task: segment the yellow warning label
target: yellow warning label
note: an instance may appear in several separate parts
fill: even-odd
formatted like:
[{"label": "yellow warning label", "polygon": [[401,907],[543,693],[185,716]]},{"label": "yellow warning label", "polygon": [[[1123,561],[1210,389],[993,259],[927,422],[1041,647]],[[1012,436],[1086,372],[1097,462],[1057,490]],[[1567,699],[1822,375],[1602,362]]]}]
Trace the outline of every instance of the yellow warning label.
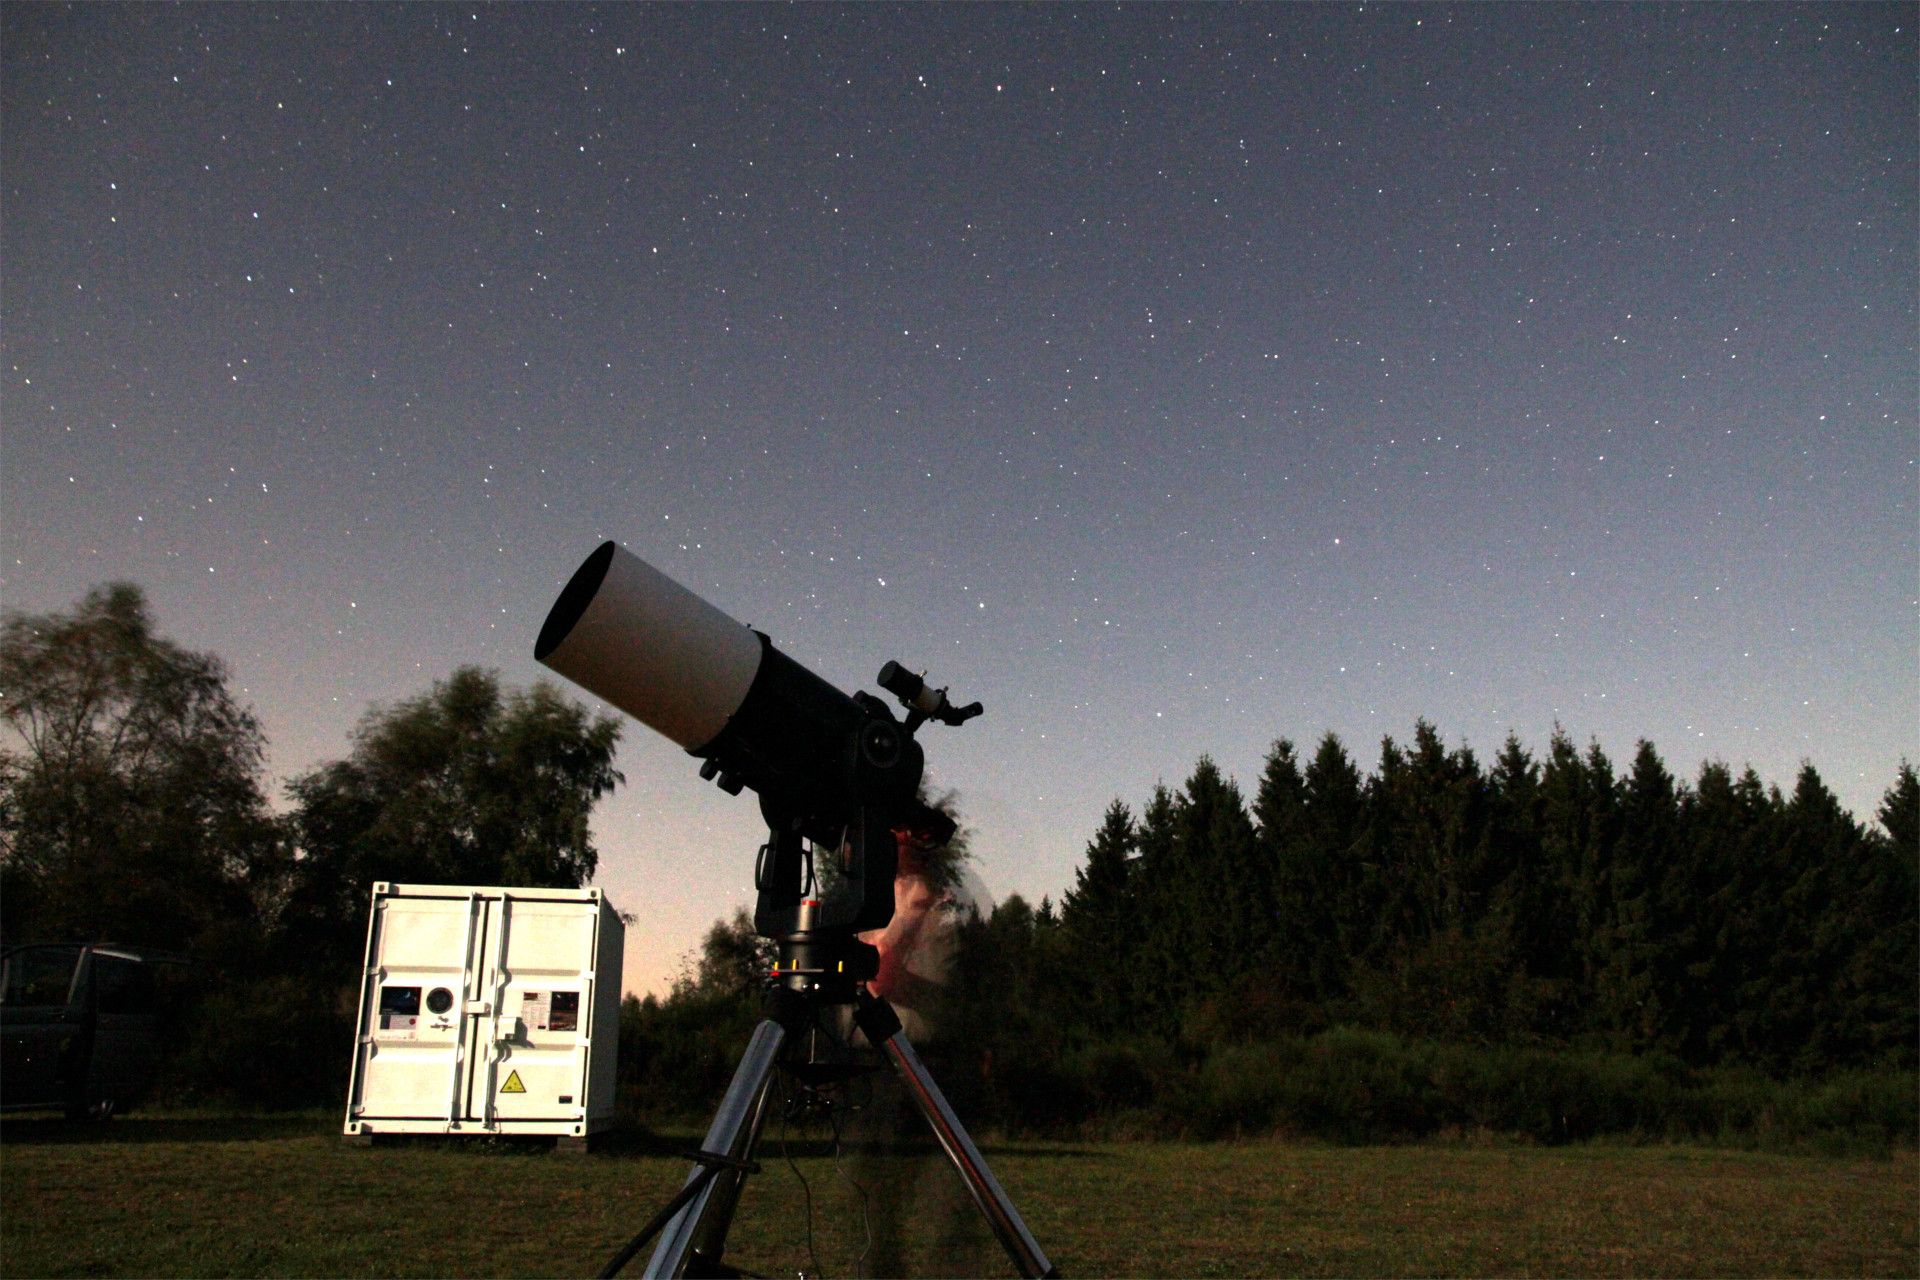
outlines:
[{"label": "yellow warning label", "polygon": [[524,1094],[526,1090],[516,1069],[509,1074],[499,1093],[506,1094]]}]

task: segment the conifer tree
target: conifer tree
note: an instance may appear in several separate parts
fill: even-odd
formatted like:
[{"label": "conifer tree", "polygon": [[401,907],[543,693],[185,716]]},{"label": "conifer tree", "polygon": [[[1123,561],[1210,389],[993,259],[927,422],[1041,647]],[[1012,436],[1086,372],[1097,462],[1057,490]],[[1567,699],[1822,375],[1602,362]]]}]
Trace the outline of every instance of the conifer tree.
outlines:
[{"label": "conifer tree", "polygon": [[1271,887],[1267,933],[1255,959],[1286,1004],[1302,1007],[1314,1003],[1320,974],[1335,968],[1334,941],[1319,900],[1323,850],[1312,840],[1308,825],[1305,782],[1292,743],[1284,739],[1275,742],[1267,756],[1252,811],[1255,834],[1254,856]]},{"label": "conifer tree", "polygon": [[1510,1035],[1535,1035],[1547,1032],[1565,998],[1564,987],[1551,976],[1564,941],[1552,934],[1552,907],[1558,888],[1544,864],[1540,832],[1540,769],[1515,735],[1509,733],[1488,777],[1488,873],[1494,881],[1481,927],[1488,946],[1505,964],[1508,977],[1500,1021]]},{"label": "conifer tree", "polygon": [[1549,916],[1548,935],[1555,945],[1545,960],[1545,976],[1561,985],[1566,1000],[1551,1030],[1556,1036],[1568,1037],[1589,1027],[1598,954],[1592,941],[1605,917],[1607,850],[1613,783],[1610,764],[1596,744],[1583,759],[1564,732],[1556,730],[1540,774],[1540,833],[1543,868],[1555,889],[1541,904]]},{"label": "conifer tree", "polygon": [[1778,817],[1770,851],[1782,887],[1767,990],[1766,1056],[1776,1067],[1810,1072],[1845,1055],[1839,1013],[1848,958],[1857,944],[1860,930],[1872,922],[1858,893],[1860,864],[1868,852],[1863,832],[1826,787],[1811,764],[1805,764],[1797,777],[1793,795]]},{"label": "conifer tree", "polygon": [[1267,939],[1259,923],[1271,898],[1271,887],[1253,858],[1253,832],[1239,788],[1204,755],[1184,788],[1176,819],[1174,848],[1179,889],[1176,895],[1179,942],[1187,957],[1188,994],[1222,991],[1252,964],[1252,957]]},{"label": "conifer tree", "polygon": [[1159,783],[1142,811],[1137,834],[1138,855],[1130,872],[1132,890],[1130,900],[1135,912],[1134,944],[1127,954],[1127,966],[1142,1021],[1169,1035],[1176,1027],[1178,1006],[1184,994],[1185,958],[1179,954],[1176,858],[1174,852],[1177,806],[1171,791]]},{"label": "conifer tree", "polygon": [[1082,1023],[1100,1034],[1112,1033],[1124,1025],[1133,1008],[1123,959],[1136,934],[1130,877],[1131,860],[1137,841],[1132,813],[1118,798],[1108,806],[1101,827],[1088,846],[1084,865],[1077,872],[1074,886],[1064,896],[1060,911],[1069,989],[1077,998]]},{"label": "conifer tree", "polygon": [[1675,981],[1668,951],[1684,928],[1684,918],[1668,913],[1675,900],[1664,891],[1664,879],[1678,852],[1678,798],[1675,782],[1649,741],[1640,740],[1631,769],[1621,788],[1619,833],[1608,874],[1603,924],[1593,949],[1597,957],[1595,1021],[1617,1049],[1627,1051],[1664,1042],[1667,1032],[1663,994]]},{"label": "conifer tree", "polygon": [[[1904,764],[1871,832],[1861,828],[1808,766],[1787,799],[1753,773],[1708,762],[1691,788],[1675,780],[1650,742],[1640,741],[1623,777],[1596,743],[1582,752],[1558,729],[1539,762],[1510,734],[1485,773],[1467,748],[1448,752],[1433,725],[1417,721],[1409,747],[1384,739],[1377,773],[1365,779],[1332,733],[1304,765],[1284,739],[1270,750],[1250,813],[1233,783],[1205,756],[1178,794],[1158,786],[1136,823],[1124,802],[1112,803],[1058,914],[1019,907],[994,933],[1025,956],[1016,985],[1023,1006],[1098,1038],[1139,1030],[1188,1038],[1194,1047],[1323,1027],[1341,1019],[1440,1040],[1576,1042],[1592,1035],[1624,1053],[1659,1048],[1696,1064],[1741,1063],[1777,1072],[1914,1064],[1919,1019],[1913,977],[1920,948],[1920,779]],[[1123,966],[1103,962],[1115,935],[1131,941]]]},{"label": "conifer tree", "polygon": [[1770,907],[1755,897],[1778,893],[1765,869],[1763,825],[1773,812],[1766,790],[1750,768],[1736,779],[1725,764],[1704,763],[1683,820],[1693,887],[1690,897],[1698,920],[1698,942],[1687,971],[1692,982],[1685,1057],[1696,1062],[1751,1061],[1757,1048],[1757,997],[1764,995]]},{"label": "conifer tree", "polygon": [[1843,901],[1839,900],[1826,927],[1843,932],[1853,941],[1835,986],[1832,1017],[1838,1057],[1859,1063],[1912,1070],[1920,1053],[1920,996],[1916,995],[1914,974],[1920,973],[1920,782],[1910,764],[1903,761],[1894,785],[1886,793],[1878,814],[1880,830],[1865,837]]},{"label": "conifer tree", "polygon": [[1325,734],[1304,774],[1305,829],[1315,854],[1304,870],[1311,876],[1309,899],[1318,915],[1313,953],[1320,968],[1315,975],[1318,998],[1323,1005],[1334,1006],[1346,1000],[1350,992],[1352,961],[1372,929],[1372,912],[1366,899],[1365,800],[1361,775],[1336,734]]},{"label": "conifer tree", "polygon": [[1431,723],[1421,719],[1408,749],[1384,742],[1381,770],[1368,792],[1373,860],[1380,874],[1380,936],[1367,972],[1367,998],[1373,1018],[1403,1033],[1453,1039],[1497,1038],[1507,1021],[1508,956],[1503,932],[1482,933],[1481,925],[1493,890],[1501,878],[1497,855],[1488,847],[1489,789],[1470,750],[1448,751]]},{"label": "conifer tree", "polygon": [[1877,816],[1882,829],[1898,853],[1910,859],[1920,859],[1920,779],[1911,763],[1903,759],[1895,783],[1884,796]]}]

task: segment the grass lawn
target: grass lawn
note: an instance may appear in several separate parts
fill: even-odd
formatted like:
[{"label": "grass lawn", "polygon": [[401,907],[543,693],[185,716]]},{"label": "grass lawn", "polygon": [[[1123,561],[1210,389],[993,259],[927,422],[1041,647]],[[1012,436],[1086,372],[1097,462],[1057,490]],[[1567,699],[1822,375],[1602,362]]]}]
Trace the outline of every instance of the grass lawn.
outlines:
[{"label": "grass lawn", "polygon": [[[1910,1151],[1886,1160],[1750,1153],[1685,1147],[1424,1146],[1344,1149],[1257,1142],[1212,1145],[987,1143],[985,1153],[1043,1247],[1066,1275],[1920,1275],[1920,1163]],[[607,1152],[578,1158],[490,1143],[351,1148],[330,1117],[247,1119],[133,1115],[93,1128],[34,1118],[0,1121],[0,1273],[8,1277],[140,1275],[591,1275],[679,1186],[694,1133],[623,1137]],[[818,1136],[791,1144],[797,1173],[782,1157],[777,1121],[758,1152],[766,1171],[749,1180],[730,1239],[729,1262],[759,1274],[852,1273],[913,1274],[1011,1274],[944,1163],[929,1152],[879,1148],[833,1160]],[[815,1263],[809,1260],[803,1175],[811,1192]]]}]

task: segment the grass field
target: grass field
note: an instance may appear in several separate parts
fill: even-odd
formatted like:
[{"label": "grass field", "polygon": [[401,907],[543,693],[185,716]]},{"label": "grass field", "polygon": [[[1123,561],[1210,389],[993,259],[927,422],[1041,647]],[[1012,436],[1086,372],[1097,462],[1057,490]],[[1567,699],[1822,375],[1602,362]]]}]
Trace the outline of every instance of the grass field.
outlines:
[{"label": "grass field", "polygon": [[[1676,1147],[1415,1146],[1348,1149],[1279,1144],[986,1144],[986,1155],[1051,1259],[1068,1275],[1920,1275],[1920,1166],[1910,1150],[1885,1160],[1768,1154]],[[0,1121],[0,1272],[8,1277],[154,1275],[591,1275],[678,1187],[695,1134],[624,1135],[606,1152],[578,1158],[493,1143],[348,1148],[331,1118],[134,1117],[91,1128],[32,1118]],[[903,1274],[1010,1274],[948,1169],[930,1153],[893,1148],[851,1153],[837,1164],[820,1138],[791,1143],[795,1169],[783,1160],[776,1127],[759,1150],[766,1171],[750,1180],[730,1239],[729,1262],[762,1275],[860,1272]],[[803,1176],[811,1189],[815,1261],[809,1259]]]}]

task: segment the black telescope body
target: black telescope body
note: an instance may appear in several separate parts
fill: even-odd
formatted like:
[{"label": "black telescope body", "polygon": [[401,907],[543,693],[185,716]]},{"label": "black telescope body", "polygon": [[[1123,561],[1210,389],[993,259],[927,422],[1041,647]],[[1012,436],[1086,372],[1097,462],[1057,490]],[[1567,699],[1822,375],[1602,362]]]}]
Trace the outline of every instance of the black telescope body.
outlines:
[{"label": "black telescope body", "polygon": [[[896,831],[937,845],[952,837],[953,822],[916,799],[925,757],[910,732],[925,716],[914,713],[901,725],[882,700],[864,692],[849,696],[782,653],[764,633],[754,632],[609,540],[589,555],[558,596],[536,641],[536,659],[678,743],[704,762],[700,772],[734,795],[745,787],[755,791],[772,835],[759,869],[756,929],[772,937],[827,928],[868,929],[883,926],[892,915]],[[826,852],[817,860],[802,856],[802,839]]]}]

